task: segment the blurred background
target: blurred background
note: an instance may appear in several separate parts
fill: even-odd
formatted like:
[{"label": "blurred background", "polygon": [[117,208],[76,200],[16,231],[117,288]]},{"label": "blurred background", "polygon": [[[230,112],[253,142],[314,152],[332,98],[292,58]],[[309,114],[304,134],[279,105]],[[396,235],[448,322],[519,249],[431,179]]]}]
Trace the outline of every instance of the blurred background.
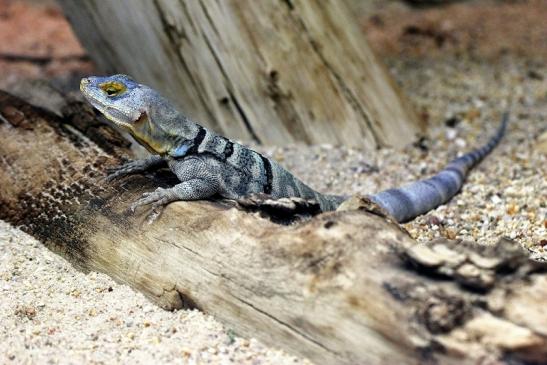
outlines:
[{"label": "blurred background", "polygon": [[[387,63],[394,59],[417,60],[468,57],[491,62],[502,56],[509,54],[529,61],[529,77],[542,78],[534,68],[534,62],[544,61],[547,55],[547,2],[543,0],[489,0],[457,1],[429,0],[419,1],[369,0],[349,0],[348,4],[352,7],[373,50]],[[67,82],[80,76],[95,72],[94,67],[73,33],[60,8],[54,0],[0,0],[0,87],[5,88],[22,78],[56,78],[62,82]]]}]

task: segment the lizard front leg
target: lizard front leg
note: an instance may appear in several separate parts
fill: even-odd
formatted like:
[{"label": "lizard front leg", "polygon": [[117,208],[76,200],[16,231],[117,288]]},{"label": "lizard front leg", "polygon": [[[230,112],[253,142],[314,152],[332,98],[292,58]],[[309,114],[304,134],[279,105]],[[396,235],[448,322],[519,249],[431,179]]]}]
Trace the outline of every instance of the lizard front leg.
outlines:
[{"label": "lizard front leg", "polygon": [[171,188],[157,188],[156,191],[144,193],[141,198],[132,204],[130,209],[134,212],[137,207],[151,204],[154,209],[174,201],[178,201],[199,200],[208,198],[220,192],[220,187],[218,175],[215,171],[214,167],[204,158],[195,158],[193,157],[188,159],[174,162],[170,165],[171,169],[182,182]]},{"label": "lizard front leg", "polygon": [[130,161],[122,165],[108,170],[108,175],[106,178],[107,181],[111,181],[118,178],[129,175],[145,172],[150,170],[162,168],[167,166],[165,159],[160,156],[155,155],[144,159]]}]

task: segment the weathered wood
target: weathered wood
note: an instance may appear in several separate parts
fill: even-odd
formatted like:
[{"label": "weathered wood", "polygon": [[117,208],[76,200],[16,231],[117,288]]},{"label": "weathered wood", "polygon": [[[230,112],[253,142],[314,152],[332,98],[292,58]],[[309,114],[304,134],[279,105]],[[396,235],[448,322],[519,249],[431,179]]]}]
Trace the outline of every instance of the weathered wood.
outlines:
[{"label": "weathered wood", "polygon": [[[106,168],[117,163],[127,148],[114,132],[95,121],[92,113],[76,102],[61,109],[71,115],[62,119],[34,108],[4,93],[0,93],[0,218],[21,226],[83,269],[101,271],[139,290],[164,308],[194,307],[214,315],[239,334],[257,337],[266,343],[309,358],[319,364],[415,364],[432,363],[457,364],[496,363],[500,364],[541,363],[547,358],[547,279],[546,268],[530,261],[513,242],[503,241],[496,247],[484,248],[444,240],[419,246],[396,225],[363,210],[351,210],[328,213],[289,226],[276,224],[259,214],[242,211],[222,202],[181,202],[170,204],[157,221],[149,225],[142,214],[127,214],[128,206],[139,194],[169,182],[169,174],[130,177],[108,186],[101,179]],[[357,199],[347,207],[359,205]]]},{"label": "weathered wood", "polygon": [[242,0],[209,1],[133,0],[103,1],[99,0],[61,0],[61,4],[75,31],[97,65],[106,73],[127,73],[163,92],[193,118],[216,131],[236,139],[282,145],[295,142],[343,144],[373,149],[380,145],[402,146],[411,142],[420,128],[418,119],[369,48],[358,24],[342,1],[308,0],[266,1]]}]

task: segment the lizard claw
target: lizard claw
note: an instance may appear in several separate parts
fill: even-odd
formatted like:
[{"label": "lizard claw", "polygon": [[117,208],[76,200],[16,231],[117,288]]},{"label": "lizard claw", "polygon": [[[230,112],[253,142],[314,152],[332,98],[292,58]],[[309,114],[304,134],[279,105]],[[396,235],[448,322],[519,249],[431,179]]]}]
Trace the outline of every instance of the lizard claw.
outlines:
[{"label": "lizard claw", "polygon": [[162,207],[175,199],[170,189],[165,189],[161,187],[152,192],[147,192],[142,194],[141,198],[134,202],[130,207],[130,210],[133,214],[137,208],[141,206],[148,205],[152,205],[153,210],[154,209]]},{"label": "lizard claw", "polygon": [[104,177],[104,181],[108,183],[109,183],[127,174],[120,173],[119,171],[111,173],[109,172],[107,176]]}]

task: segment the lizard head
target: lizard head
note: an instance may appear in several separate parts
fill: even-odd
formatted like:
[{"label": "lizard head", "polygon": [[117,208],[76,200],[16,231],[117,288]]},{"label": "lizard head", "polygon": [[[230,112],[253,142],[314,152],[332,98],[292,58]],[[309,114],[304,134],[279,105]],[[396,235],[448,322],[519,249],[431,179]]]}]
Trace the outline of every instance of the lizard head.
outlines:
[{"label": "lizard head", "polygon": [[106,77],[96,76],[91,76],[82,79],[80,83],[80,90],[89,102],[107,118],[119,127],[130,132],[133,128],[133,124],[140,118],[142,113],[146,111],[146,99],[148,99],[146,94],[150,89],[143,85],[138,84],[127,75],[115,75]]},{"label": "lizard head", "polygon": [[92,76],[81,79],[80,89],[86,99],[108,119],[122,129],[128,132],[142,145],[154,154],[166,154],[173,146],[173,139],[178,133],[177,126],[180,130],[180,114],[155,90],[145,85],[138,83],[128,76],[119,74],[110,76]]}]

